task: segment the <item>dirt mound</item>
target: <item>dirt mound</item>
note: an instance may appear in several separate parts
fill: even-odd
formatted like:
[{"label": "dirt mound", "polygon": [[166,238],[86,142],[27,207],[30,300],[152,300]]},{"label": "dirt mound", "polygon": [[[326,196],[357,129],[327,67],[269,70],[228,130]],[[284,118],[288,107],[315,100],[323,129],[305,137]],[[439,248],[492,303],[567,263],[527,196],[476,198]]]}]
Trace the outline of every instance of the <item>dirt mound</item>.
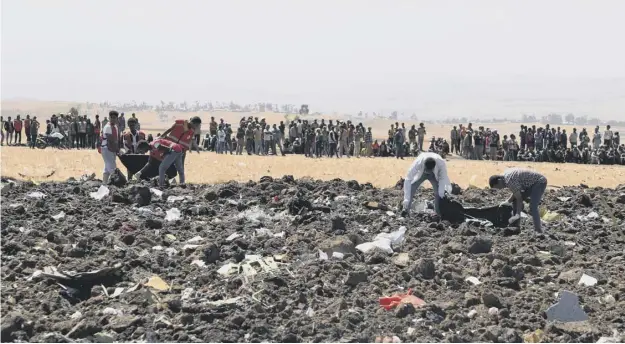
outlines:
[{"label": "dirt mound", "polygon": [[[134,181],[121,189],[111,185],[105,191],[96,180],[39,184],[2,180],[2,341],[93,341],[328,342],[371,342],[377,339],[396,336],[402,341],[523,341],[523,336],[541,328],[543,342],[595,342],[601,337],[625,331],[625,253],[624,190],[574,187],[548,191],[545,198],[546,235],[533,234],[529,220],[521,231],[490,227],[476,222],[451,224],[426,211],[405,219],[394,209],[403,196],[401,189],[379,189],[353,181],[320,181],[285,177],[281,179],[264,178],[259,182],[174,187],[161,192]],[[580,302],[579,314],[586,314],[589,320],[573,325],[551,321],[558,308],[546,312],[566,289],[577,296],[562,298],[560,302]],[[505,191],[468,188],[454,198],[471,207],[493,206],[509,196]],[[378,298],[408,291],[426,303],[410,303],[385,311]],[[419,195],[431,199],[431,190],[425,190]]]}]

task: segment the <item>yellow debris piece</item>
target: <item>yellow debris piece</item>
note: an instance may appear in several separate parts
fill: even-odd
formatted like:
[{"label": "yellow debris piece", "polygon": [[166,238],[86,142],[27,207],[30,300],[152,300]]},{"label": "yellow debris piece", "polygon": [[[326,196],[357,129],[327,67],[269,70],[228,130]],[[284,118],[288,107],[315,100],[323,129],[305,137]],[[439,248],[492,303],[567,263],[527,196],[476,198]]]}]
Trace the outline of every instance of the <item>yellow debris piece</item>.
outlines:
[{"label": "yellow debris piece", "polygon": [[147,283],[143,284],[147,287],[150,287],[159,291],[168,291],[170,287],[165,281],[158,276],[151,276]]}]

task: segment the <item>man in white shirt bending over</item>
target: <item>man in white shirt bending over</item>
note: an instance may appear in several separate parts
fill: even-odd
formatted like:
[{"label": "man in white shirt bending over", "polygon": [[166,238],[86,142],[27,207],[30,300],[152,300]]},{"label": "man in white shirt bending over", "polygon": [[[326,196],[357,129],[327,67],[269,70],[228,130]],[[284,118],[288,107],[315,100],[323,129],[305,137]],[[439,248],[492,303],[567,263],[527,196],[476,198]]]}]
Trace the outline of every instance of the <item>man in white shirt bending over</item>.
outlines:
[{"label": "man in white shirt bending over", "polygon": [[412,202],[416,191],[426,179],[430,182],[434,191],[435,201],[435,211],[440,215],[439,200],[445,197],[445,192],[451,192],[452,188],[451,183],[447,174],[446,162],[440,155],[430,152],[420,153],[409,169],[404,182],[404,191],[403,210],[402,214],[407,215],[409,214]]}]

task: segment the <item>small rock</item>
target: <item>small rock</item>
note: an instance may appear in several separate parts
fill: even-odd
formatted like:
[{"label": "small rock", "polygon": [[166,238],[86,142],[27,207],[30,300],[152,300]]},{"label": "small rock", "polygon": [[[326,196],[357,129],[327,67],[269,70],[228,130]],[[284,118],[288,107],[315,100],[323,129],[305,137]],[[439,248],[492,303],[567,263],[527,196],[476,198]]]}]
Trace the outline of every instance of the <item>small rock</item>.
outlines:
[{"label": "small rock", "polygon": [[[365,253],[365,263],[370,264],[382,264],[386,262],[387,260],[388,255],[386,252],[379,248],[375,247]],[[335,252],[334,251],[333,255],[335,254],[339,252]]]},{"label": "small rock", "polygon": [[591,200],[588,194],[582,194],[578,197],[577,202],[580,204],[586,207],[592,207],[593,205]]},{"label": "small rock", "polygon": [[487,307],[495,307],[500,308],[503,306],[502,305],[499,299],[495,294],[487,292],[482,293],[482,303]]},{"label": "small rock", "polygon": [[414,314],[416,310],[415,309],[414,305],[410,303],[401,303],[401,304],[397,306],[395,314],[397,318],[403,318]]},{"label": "small rock", "polygon": [[139,322],[140,322],[140,318],[131,316],[125,316],[121,316],[117,316],[109,319],[108,329],[109,328],[118,333],[120,333]]},{"label": "small rock", "polygon": [[422,258],[417,261],[413,270],[413,275],[419,274],[425,279],[433,279],[435,276],[435,272],[436,272],[434,260],[429,258]]},{"label": "small rock", "polygon": [[145,222],[145,224],[148,228],[153,229],[159,229],[163,228],[163,223],[161,220],[155,219],[147,219]]},{"label": "small rock", "polygon": [[133,244],[135,241],[135,236],[131,234],[127,234],[129,235],[123,235],[121,239],[123,243],[129,246]]},{"label": "small rock", "polygon": [[603,301],[607,304],[612,304],[616,303],[616,300],[614,296],[607,294],[609,295],[604,296]]},{"label": "small rock", "polygon": [[410,260],[408,253],[399,253],[398,255],[393,258],[393,263],[398,266],[403,267],[409,266]]},{"label": "small rock", "polygon": [[625,204],[625,193],[621,193],[618,197],[617,196],[616,203],[623,204]]},{"label": "small rock", "polygon": [[203,257],[202,258],[205,263],[210,264],[214,263],[218,261],[220,257],[220,249],[216,244],[212,243],[203,246],[201,250],[202,250]]},{"label": "small rock", "polygon": [[352,286],[356,286],[360,283],[365,282],[368,280],[368,275],[366,271],[351,271],[353,272],[349,272],[349,273],[346,280],[345,279],[345,284]]},{"label": "small rock", "polygon": [[478,312],[476,312],[478,311],[474,309],[472,310],[467,313],[467,317],[470,318],[472,318],[476,316]]},{"label": "small rock", "polygon": [[582,277],[582,269],[580,268],[576,268],[565,271],[561,272],[558,277],[558,278],[567,282],[572,283]]},{"label": "small rock", "polygon": [[488,310],[489,315],[493,316],[497,316],[499,313],[499,309],[496,307],[490,307]]},{"label": "small rock", "polygon": [[333,253],[333,252],[337,252],[345,254],[349,253],[356,254],[355,245],[349,237],[345,236],[336,236],[327,239],[321,243],[319,249],[324,252],[330,257]]},{"label": "small rock", "polygon": [[115,340],[115,335],[111,333],[101,332],[97,332],[99,333],[94,334],[94,342],[99,343],[113,343]]},{"label": "small rock", "polygon": [[207,200],[208,201],[213,201],[218,199],[218,195],[213,191],[208,191],[204,193],[203,198]]},{"label": "small rock", "polygon": [[344,218],[340,216],[334,216],[331,218],[332,226],[332,230],[336,231],[337,230],[345,230],[346,228],[346,226]]},{"label": "small rock", "polygon": [[133,187],[133,192],[135,193],[134,200],[135,204],[139,206],[146,206],[150,204],[152,197],[152,193],[149,187]]},{"label": "small rock", "polygon": [[476,254],[488,253],[491,252],[492,246],[492,241],[490,238],[477,236],[478,237],[471,237],[468,241],[469,245],[468,250],[469,253]]}]

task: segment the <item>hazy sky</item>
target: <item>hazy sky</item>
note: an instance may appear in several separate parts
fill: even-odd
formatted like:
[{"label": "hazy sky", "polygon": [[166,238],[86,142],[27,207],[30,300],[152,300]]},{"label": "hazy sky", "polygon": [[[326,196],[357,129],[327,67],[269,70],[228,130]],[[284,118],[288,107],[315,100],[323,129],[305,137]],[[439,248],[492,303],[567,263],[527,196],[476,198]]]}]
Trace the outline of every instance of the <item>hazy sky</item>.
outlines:
[{"label": "hazy sky", "polygon": [[242,102],[262,101],[308,103],[312,108],[349,110],[385,108],[428,111],[438,104],[481,104],[490,102],[531,101],[546,98],[577,104],[612,102],[625,105],[625,47],[623,43],[625,0],[516,0],[471,1],[263,0],[258,1],[216,0],[99,0],[2,0],[2,98],[25,97],[52,100],[131,100],[155,102],[159,100],[234,100]]}]

